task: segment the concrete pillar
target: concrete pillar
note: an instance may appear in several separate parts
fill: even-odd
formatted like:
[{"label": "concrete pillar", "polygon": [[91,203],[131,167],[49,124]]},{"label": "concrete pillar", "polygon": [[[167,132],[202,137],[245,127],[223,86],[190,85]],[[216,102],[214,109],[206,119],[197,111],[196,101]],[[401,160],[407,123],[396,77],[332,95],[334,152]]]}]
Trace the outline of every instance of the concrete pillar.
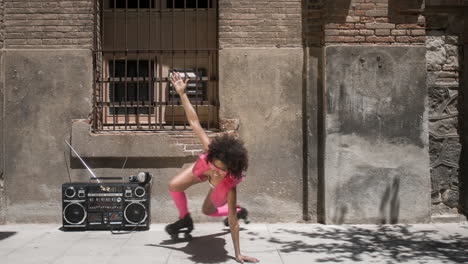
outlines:
[{"label": "concrete pillar", "polygon": [[307,173],[307,186],[304,190],[306,198],[305,202],[307,206],[307,219],[311,221],[323,222],[323,139],[323,101],[321,100],[323,97],[323,47],[308,47],[305,52],[306,64],[306,84],[304,93],[304,125],[306,129],[304,138],[307,142],[305,150],[307,154],[304,161],[307,167],[304,169]]},{"label": "concrete pillar", "polygon": [[303,78],[302,74],[303,64],[303,48],[223,48],[219,54],[219,75],[220,119],[238,119],[240,123],[239,134],[249,152],[249,167],[246,178],[239,190],[242,204],[254,212],[257,221],[296,221],[303,218],[303,195],[302,191],[303,177],[302,170],[303,163],[302,104]]},{"label": "concrete pillar", "polygon": [[59,203],[61,195],[61,184],[68,181],[67,164],[64,154],[69,152],[68,147],[63,143],[65,139],[70,139],[71,120],[77,118],[86,118],[91,111],[92,91],[92,56],[90,50],[80,50],[56,50],[52,52],[47,50],[7,50],[4,54],[4,74],[5,108],[4,130],[5,156],[5,186],[7,201],[6,213],[8,222],[52,222],[59,223],[61,219],[61,203]]}]

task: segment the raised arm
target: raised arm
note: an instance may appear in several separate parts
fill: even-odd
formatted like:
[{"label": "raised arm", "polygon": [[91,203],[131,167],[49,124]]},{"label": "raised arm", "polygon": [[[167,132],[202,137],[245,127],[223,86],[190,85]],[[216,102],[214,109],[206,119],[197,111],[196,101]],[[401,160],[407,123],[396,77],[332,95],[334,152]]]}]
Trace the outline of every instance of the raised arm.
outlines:
[{"label": "raised arm", "polygon": [[178,72],[174,72],[171,76],[170,80],[176,91],[179,95],[187,117],[189,123],[195,133],[200,140],[203,146],[204,152],[208,151],[208,147],[210,140],[203,128],[201,126],[197,114],[192,105],[185,92],[186,88],[189,78],[182,80]]}]

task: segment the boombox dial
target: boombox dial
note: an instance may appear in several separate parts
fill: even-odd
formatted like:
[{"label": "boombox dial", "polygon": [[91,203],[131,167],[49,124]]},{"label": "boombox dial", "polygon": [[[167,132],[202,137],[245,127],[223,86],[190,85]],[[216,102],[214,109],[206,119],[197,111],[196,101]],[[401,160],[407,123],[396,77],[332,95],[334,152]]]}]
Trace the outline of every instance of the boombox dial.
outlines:
[{"label": "boombox dial", "polygon": [[67,198],[73,198],[75,196],[76,192],[77,191],[73,188],[75,187],[69,187],[65,190],[65,194]]},{"label": "boombox dial", "polygon": [[145,194],[145,189],[142,187],[137,187],[135,190],[135,196],[140,198],[144,196]]}]

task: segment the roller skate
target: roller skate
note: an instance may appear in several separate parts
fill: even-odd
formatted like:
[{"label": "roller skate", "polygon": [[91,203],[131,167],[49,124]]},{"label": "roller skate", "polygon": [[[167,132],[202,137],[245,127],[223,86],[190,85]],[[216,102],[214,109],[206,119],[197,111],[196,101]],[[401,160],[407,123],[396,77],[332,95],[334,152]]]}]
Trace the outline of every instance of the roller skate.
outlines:
[{"label": "roller skate", "polygon": [[184,236],[184,240],[190,240],[193,238],[190,234],[194,228],[193,225],[193,221],[189,213],[188,213],[183,217],[185,218],[180,219],[173,223],[168,225],[165,227],[165,231],[170,235],[172,240],[179,240],[178,234],[183,232]]},{"label": "roller skate", "polygon": [[[245,225],[250,223],[250,220],[248,218],[248,212],[246,208],[240,207],[239,213],[238,211],[237,213],[237,217],[240,221],[240,219],[244,220]],[[229,225],[229,223],[228,218],[225,218],[224,221],[223,220],[225,226],[228,227]]]}]

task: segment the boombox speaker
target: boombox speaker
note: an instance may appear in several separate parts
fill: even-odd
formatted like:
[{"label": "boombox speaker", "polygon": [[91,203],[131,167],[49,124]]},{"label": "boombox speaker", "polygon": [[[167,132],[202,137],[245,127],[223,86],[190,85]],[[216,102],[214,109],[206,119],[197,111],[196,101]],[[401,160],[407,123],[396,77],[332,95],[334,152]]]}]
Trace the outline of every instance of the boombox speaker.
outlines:
[{"label": "boombox speaker", "polygon": [[101,230],[131,229],[148,230],[151,218],[150,211],[150,202],[151,184],[131,183],[66,183],[62,185],[62,217],[64,230],[92,229]]}]

